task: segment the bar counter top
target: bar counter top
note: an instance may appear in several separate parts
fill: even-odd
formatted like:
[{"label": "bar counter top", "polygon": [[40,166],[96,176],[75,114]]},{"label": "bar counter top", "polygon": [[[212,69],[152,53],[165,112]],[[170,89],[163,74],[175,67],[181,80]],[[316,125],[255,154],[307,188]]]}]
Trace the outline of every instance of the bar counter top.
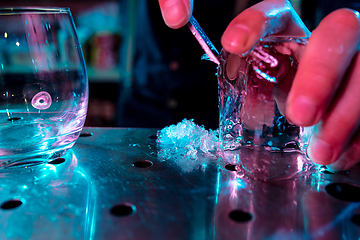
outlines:
[{"label": "bar counter top", "polygon": [[22,167],[0,170],[0,239],[62,239],[92,239],[157,240],[166,239],[177,240],[245,239],[249,240],[266,239],[327,239],[360,239],[360,164],[345,172],[333,173],[325,171],[306,174],[289,180],[270,182],[257,181],[246,177],[237,171],[235,165],[220,159],[186,171],[170,158],[165,160],[159,158],[156,140],[156,129],[100,128],[84,128],[83,133],[74,146],[63,156],[50,163],[31,167]]}]

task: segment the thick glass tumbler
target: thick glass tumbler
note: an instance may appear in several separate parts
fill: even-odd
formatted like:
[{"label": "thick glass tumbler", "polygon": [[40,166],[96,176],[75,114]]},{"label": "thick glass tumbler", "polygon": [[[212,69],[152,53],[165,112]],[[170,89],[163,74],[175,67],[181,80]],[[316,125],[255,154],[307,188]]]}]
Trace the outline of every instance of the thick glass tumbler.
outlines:
[{"label": "thick glass tumbler", "polygon": [[282,177],[288,177],[308,167],[310,163],[304,155],[312,129],[297,126],[288,121],[285,116],[285,102],[307,42],[306,38],[267,37],[261,40],[247,55],[241,56],[222,51],[218,71],[220,122],[220,136],[222,151],[241,149],[235,154],[240,157],[240,167],[248,174],[259,179],[268,179]]},{"label": "thick glass tumbler", "polygon": [[26,7],[22,8],[0,8],[0,167],[5,167],[34,164],[45,162],[60,156],[73,146],[83,127],[86,116],[88,100],[88,83],[85,62],[71,13],[68,8],[41,8]]}]

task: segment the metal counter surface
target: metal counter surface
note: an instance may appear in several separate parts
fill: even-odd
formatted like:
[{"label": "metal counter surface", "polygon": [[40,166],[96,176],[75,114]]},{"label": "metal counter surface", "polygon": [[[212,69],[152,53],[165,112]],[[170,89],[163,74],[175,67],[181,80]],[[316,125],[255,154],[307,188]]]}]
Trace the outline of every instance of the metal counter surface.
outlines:
[{"label": "metal counter surface", "polygon": [[302,176],[292,180],[272,182],[262,182],[243,177],[235,171],[234,166],[220,159],[211,162],[206,166],[188,171],[184,171],[170,159],[165,161],[158,160],[156,140],[148,136],[156,134],[156,129],[134,129],[84,128],[83,133],[93,133],[88,137],[80,137],[74,147],[61,158],[51,164],[2,170],[0,174],[0,239],[132,239],[136,240],[155,239],[192,239],[196,240],[225,239],[327,239],[360,239],[360,169],[358,164],[347,172],[332,174],[326,171]]}]

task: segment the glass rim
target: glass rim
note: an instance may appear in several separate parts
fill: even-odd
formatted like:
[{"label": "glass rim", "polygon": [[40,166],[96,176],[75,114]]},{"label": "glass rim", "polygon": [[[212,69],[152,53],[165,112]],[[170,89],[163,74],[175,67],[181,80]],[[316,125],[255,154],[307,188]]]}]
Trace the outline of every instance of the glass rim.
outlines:
[{"label": "glass rim", "polygon": [[262,42],[297,42],[299,43],[306,42],[309,40],[310,36],[302,36],[304,37],[296,36],[291,36],[273,35],[269,35],[271,36],[266,36],[260,39],[259,41]]},{"label": "glass rim", "polygon": [[0,16],[3,15],[10,15],[29,14],[45,14],[58,13],[56,14],[63,13],[70,13],[70,8],[66,7],[52,7],[32,6],[24,6],[22,7],[0,7]]},{"label": "glass rim", "polygon": [[[238,55],[241,57],[244,57],[248,55],[254,49],[258,43],[263,42],[288,43],[297,43],[302,45],[306,45],[308,43],[310,36],[305,36],[301,37],[296,36],[276,35],[270,35],[259,39],[254,45],[251,49],[246,52],[242,54],[235,54]],[[219,55],[225,54],[229,54],[230,53],[223,49],[221,49],[221,51]]]}]

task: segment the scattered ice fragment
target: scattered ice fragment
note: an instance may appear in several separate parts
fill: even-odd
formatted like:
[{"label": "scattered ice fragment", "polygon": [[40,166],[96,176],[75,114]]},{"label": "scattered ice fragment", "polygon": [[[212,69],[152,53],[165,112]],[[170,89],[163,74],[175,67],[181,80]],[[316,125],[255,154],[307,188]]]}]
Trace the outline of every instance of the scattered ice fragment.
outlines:
[{"label": "scattered ice fragment", "polygon": [[33,183],[36,184],[37,184],[40,179],[38,177],[34,176],[33,179]]},{"label": "scattered ice fragment", "polygon": [[217,152],[219,148],[219,144],[218,131],[207,130],[202,126],[197,125],[191,120],[185,119],[175,125],[171,125],[158,131],[157,136],[158,136],[157,141],[159,151],[158,154],[159,158],[164,161],[168,160],[172,161],[182,168],[183,171],[188,172],[197,169],[204,169],[209,162],[218,159]]},{"label": "scattered ice fragment", "polygon": [[205,53],[205,55],[204,53],[201,57],[201,60],[206,60],[211,61],[210,57]]}]

